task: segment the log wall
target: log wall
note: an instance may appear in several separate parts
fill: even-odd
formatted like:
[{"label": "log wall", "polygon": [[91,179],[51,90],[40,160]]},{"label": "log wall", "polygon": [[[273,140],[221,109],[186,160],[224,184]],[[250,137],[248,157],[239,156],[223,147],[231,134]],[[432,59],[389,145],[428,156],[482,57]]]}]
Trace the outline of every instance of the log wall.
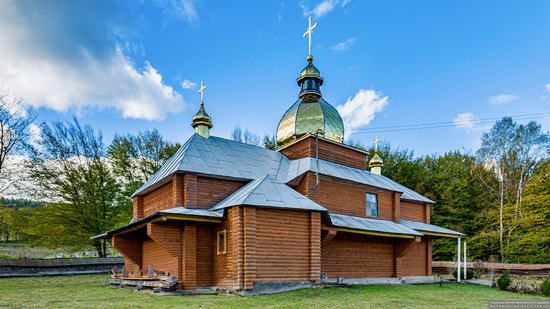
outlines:
[{"label": "log wall", "polygon": [[429,206],[423,203],[419,203],[408,201],[401,201],[400,205],[401,217],[403,219],[416,221],[429,223]]},{"label": "log wall", "polygon": [[[311,255],[312,250],[317,251],[320,234],[320,217],[313,215],[312,219],[309,212],[266,209],[258,208],[256,212],[256,253],[255,258],[256,282],[304,281],[313,277],[320,277],[317,273],[312,274]],[[316,234],[313,244],[310,238],[311,233]],[[319,252],[314,252],[314,257],[318,256]],[[317,260],[312,263],[318,264]]]},{"label": "log wall", "polygon": [[[333,143],[319,138],[318,148],[319,150],[319,159],[336,163],[359,169],[366,169],[366,155],[363,151],[358,150],[338,144]],[[316,138],[311,136],[299,141],[280,150],[285,156],[291,160],[309,157],[316,157]]]},{"label": "log wall", "polygon": [[171,182],[167,184],[146,195],[144,195],[143,200],[143,206],[144,208],[143,213],[145,217],[156,212],[163,209],[173,208],[172,184]]},{"label": "log wall", "polygon": [[394,276],[394,247],[392,238],[371,236],[341,232],[338,232],[330,242],[324,243],[321,249],[321,272],[330,278],[342,277],[349,278],[390,277]]}]

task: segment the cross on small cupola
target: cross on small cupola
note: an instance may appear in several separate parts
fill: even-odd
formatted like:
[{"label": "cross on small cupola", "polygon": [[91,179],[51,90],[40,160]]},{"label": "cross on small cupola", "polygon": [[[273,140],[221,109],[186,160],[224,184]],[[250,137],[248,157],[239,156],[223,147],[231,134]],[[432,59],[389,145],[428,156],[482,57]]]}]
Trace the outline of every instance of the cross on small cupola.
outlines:
[{"label": "cross on small cupola", "polygon": [[303,34],[303,38],[308,37],[308,52],[309,50],[308,56],[312,56],[312,34],[314,29],[317,28],[318,24],[316,23],[312,24],[312,17],[310,16],[308,20],[308,27],[307,31]]},{"label": "cross on small cupola", "polygon": [[373,142],[375,150],[375,152],[378,152],[379,148],[379,145],[381,141],[378,136],[376,136]]},{"label": "cross on small cupola", "polygon": [[204,97],[204,92],[206,88],[206,84],[203,83],[203,81],[201,81],[199,91],[198,89],[198,93],[200,93],[201,101],[200,99],[201,104],[202,104]]},{"label": "cross on small cupola", "polygon": [[195,130],[196,134],[206,138],[210,137],[209,130],[213,127],[212,123],[212,119],[205,110],[204,105],[204,92],[206,88],[206,83],[205,85],[202,80],[200,87],[198,91],[200,94],[200,107],[198,112],[193,116],[192,121],[192,126]]},{"label": "cross on small cupola", "polygon": [[374,154],[372,158],[370,160],[368,165],[369,165],[371,173],[381,175],[381,171],[383,166],[383,161],[381,157],[380,157],[378,153],[379,149],[379,145],[381,141],[378,136],[376,136],[373,142],[374,148]]}]

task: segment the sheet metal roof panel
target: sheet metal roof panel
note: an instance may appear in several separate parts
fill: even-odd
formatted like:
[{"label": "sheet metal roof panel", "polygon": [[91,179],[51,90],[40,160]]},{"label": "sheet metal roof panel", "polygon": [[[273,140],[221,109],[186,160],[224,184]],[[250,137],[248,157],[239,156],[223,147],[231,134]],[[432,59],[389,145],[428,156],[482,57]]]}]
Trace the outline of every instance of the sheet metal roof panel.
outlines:
[{"label": "sheet metal roof panel", "polygon": [[401,224],[418,231],[432,232],[437,233],[454,235],[461,236],[465,234],[456,231],[430,224],[416,221],[406,220],[401,220]]},{"label": "sheet metal roof panel", "polygon": [[319,169],[319,173],[335,177],[403,193],[401,198],[423,202],[434,203],[431,200],[383,176],[374,174],[364,170],[357,169],[322,160],[318,161],[314,158],[306,158],[290,161],[282,153],[255,146],[212,136],[204,138],[195,133],[148,181],[136,191],[134,195],[144,192],[175,172],[189,172],[252,180],[268,175],[272,176],[281,181],[287,182],[309,171],[315,172]]},{"label": "sheet metal roof panel", "polygon": [[172,208],[159,211],[159,213],[164,214],[186,215],[193,216],[202,216],[207,217],[222,218],[223,216],[223,210],[221,211],[214,211],[206,209],[191,209],[183,207],[174,207],[176,208]]},{"label": "sheet metal roof panel", "polygon": [[210,210],[218,210],[233,206],[246,205],[269,207],[274,207],[292,209],[297,209],[319,211],[326,211],[326,209],[318,204],[302,195],[288,186],[284,183],[277,180],[272,176],[267,175],[250,182],[236,191],[212,208]]},{"label": "sheet metal roof panel", "polygon": [[392,221],[369,218],[352,216],[332,213],[328,213],[333,226],[361,230],[385,233],[396,234],[412,235],[417,236],[424,236],[420,232],[408,227],[401,224],[396,223]]},{"label": "sheet metal roof panel", "polygon": [[208,138],[203,138],[195,133],[149,180],[134,193],[134,195],[141,193],[175,172],[191,172],[251,180],[267,175],[286,177],[286,170],[283,173],[280,168],[287,168],[289,160],[281,153],[255,146],[212,136]]},{"label": "sheet metal roof panel", "polygon": [[402,192],[401,198],[411,200],[429,203],[435,203],[435,202],[408,188],[382,175],[377,175],[366,170],[362,170],[322,160],[309,157],[290,161],[286,181],[288,182],[309,171],[314,172],[318,172],[321,174],[364,184],[371,186],[398,192]]}]

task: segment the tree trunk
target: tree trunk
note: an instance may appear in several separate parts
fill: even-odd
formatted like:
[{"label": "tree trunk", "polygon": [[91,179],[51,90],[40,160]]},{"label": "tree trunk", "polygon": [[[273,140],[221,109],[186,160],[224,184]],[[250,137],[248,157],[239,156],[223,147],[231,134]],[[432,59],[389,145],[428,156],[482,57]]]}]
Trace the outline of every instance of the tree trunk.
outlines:
[{"label": "tree trunk", "polygon": [[500,250],[501,260],[504,261],[504,257],[503,238],[504,234],[503,219],[504,196],[504,179],[500,180],[500,199],[499,220],[499,236]]}]

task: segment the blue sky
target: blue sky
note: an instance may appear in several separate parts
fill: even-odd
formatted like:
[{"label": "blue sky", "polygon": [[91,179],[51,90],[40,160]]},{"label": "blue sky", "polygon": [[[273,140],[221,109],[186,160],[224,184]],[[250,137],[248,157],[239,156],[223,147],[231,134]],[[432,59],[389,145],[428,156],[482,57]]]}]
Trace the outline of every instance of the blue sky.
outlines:
[{"label": "blue sky", "polygon": [[[189,120],[198,108],[199,97],[195,89],[184,89],[204,79],[208,86],[205,96],[206,109],[214,119],[213,135],[228,137],[231,130],[237,124],[259,134],[274,134],[279,119],[295,100],[299,89],[294,81],[306,63],[307,41],[303,36],[309,15],[319,24],[313,35],[314,62],[326,80],[322,88],[324,99],[340,109],[353,140],[370,144],[375,134],[360,130],[407,124],[462,121],[456,126],[435,129],[376,133],[393,146],[413,149],[417,155],[459,149],[475,149],[487,124],[477,125],[472,120],[503,116],[550,112],[550,1],[379,1],[335,0],[313,1],[209,1],[205,0],[101,1],[17,1],[5,0],[0,3],[0,85],[39,110],[40,117],[45,120],[66,119],[76,115],[80,121],[101,129],[107,142],[116,134],[135,133],[140,130],[157,128],[169,140],[183,142],[193,133]],[[550,128],[549,118],[538,118],[546,130]]]}]

